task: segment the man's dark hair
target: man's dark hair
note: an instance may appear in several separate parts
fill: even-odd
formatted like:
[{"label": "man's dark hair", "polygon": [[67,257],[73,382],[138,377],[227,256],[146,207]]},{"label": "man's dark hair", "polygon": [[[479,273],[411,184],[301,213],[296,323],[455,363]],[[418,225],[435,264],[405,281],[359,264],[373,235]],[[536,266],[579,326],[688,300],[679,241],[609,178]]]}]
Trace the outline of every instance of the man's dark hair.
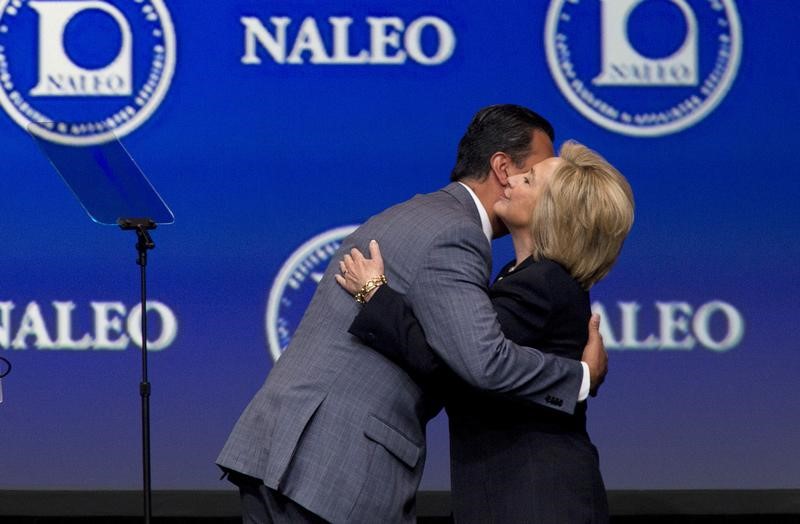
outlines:
[{"label": "man's dark hair", "polygon": [[524,107],[511,104],[499,104],[481,109],[473,118],[459,144],[456,163],[451,173],[451,181],[459,181],[470,178],[481,180],[485,178],[490,168],[490,159],[495,152],[504,152],[510,156],[515,165],[520,166],[529,153],[533,131],[538,130],[547,134],[553,142],[554,132],[552,125],[543,117]]}]

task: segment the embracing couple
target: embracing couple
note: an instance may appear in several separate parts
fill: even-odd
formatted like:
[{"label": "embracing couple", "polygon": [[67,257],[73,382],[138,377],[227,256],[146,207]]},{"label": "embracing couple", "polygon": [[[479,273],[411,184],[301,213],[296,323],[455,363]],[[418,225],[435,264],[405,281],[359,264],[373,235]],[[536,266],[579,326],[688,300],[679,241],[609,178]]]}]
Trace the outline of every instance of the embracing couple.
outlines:
[{"label": "embracing couple", "polygon": [[[578,143],[567,142],[555,158],[552,126],[538,114],[517,105],[496,105],[478,111],[461,139],[450,185],[434,193],[414,197],[371,218],[347,238],[325,274],[291,342],[237,422],[217,461],[240,490],[244,522],[414,522],[415,497],[425,461],[425,425],[445,404],[450,420],[453,508],[456,522],[607,522],[608,509],[596,451],[585,430],[586,398],[597,391],[607,371],[607,357],[598,330],[599,318],[590,316],[588,289],[608,273],[633,222],[633,196],[625,179],[600,156]],[[491,239],[511,233],[516,256],[490,285]]]}]

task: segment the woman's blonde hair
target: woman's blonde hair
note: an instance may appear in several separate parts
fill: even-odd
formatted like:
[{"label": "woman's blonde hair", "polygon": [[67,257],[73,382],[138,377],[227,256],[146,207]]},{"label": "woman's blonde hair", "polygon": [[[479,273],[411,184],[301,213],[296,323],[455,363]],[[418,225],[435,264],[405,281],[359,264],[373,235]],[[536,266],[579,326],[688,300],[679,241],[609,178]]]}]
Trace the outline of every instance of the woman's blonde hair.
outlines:
[{"label": "woman's blonde hair", "polygon": [[563,265],[581,285],[586,290],[607,275],[620,253],[624,240],[632,227],[634,216],[634,201],[632,191],[626,179],[600,155],[585,146],[573,141],[567,141],[560,150],[561,163],[555,170],[548,186],[542,194],[534,211],[532,225],[534,242],[533,257],[537,260],[544,258],[553,260]]}]

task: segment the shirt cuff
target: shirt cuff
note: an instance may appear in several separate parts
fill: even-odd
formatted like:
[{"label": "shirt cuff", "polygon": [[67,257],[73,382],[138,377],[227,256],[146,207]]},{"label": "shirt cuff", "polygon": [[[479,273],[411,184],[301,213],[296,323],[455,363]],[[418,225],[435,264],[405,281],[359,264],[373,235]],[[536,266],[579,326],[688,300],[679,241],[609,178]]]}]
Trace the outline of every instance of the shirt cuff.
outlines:
[{"label": "shirt cuff", "polygon": [[589,394],[590,390],[590,382],[589,367],[585,362],[581,361],[581,365],[583,370],[583,375],[580,389],[578,397],[579,402],[586,400]]}]

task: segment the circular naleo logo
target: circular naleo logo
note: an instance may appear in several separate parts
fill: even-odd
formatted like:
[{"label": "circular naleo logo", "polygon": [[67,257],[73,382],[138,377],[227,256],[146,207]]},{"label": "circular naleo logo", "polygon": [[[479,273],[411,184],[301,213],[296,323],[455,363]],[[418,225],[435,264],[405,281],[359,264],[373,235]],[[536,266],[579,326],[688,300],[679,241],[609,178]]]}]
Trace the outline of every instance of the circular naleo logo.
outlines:
[{"label": "circular naleo logo", "polygon": [[329,230],[310,239],[296,250],[283,265],[275,279],[269,294],[265,319],[268,348],[273,361],[277,361],[288,345],[294,332],[313,297],[316,287],[329,263],[344,239],[359,226],[351,225]]},{"label": "circular naleo logo", "polygon": [[632,136],[658,136],[676,132],[695,124],[709,114],[725,96],[737,73],[741,54],[742,34],[734,0],[552,0],[548,11],[545,34],[545,45],[549,67],[559,88],[573,106],[589,120],[609,130]]},{"label": "circular naleo logo", "polygon": [[149,118],[166,94],[174,71],[176,50],[174,30],[169,14],[162,0],[0,0],[0,105],[17,124],[48,140],[69,145],[88,145],[100,143],[128,134]]}]

